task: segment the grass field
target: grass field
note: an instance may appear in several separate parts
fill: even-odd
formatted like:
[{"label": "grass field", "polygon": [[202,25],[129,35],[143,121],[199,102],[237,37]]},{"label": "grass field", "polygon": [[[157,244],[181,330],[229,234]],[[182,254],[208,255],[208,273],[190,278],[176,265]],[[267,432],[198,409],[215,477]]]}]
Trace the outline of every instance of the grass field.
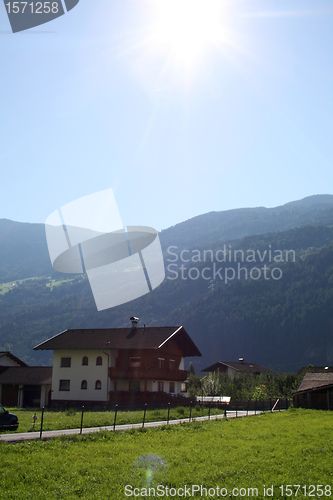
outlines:
[{"label": "grass field", "polygon": [[[53,430],[79,428],[81,423],[81,409],[69,409],[64,411],[45,411],[43,419],[43,431]],[[41,408],[36,410],[17,408],[6,408],[12,413],[17,414],[19,421],[19,429],[15,432],[24,432],[39,431],[41,423]],[[104,427],[114,424],[115,411],[90,411],[84,410],[83,427]],[[124,424],[141,423],[144,415],[144,411],[118,411],[116,419],[116,425]],[[160,421],[167,421],[168,409],[156,409],[146,411],[145,422]],[[170,409],[170,419],[176,419],[189,418],[190,408],[179,406],[180,407]],[[208,415],[208,408],[202,407],[197,405],[192,408],[191,417],[194,418],[201,416]],[[211,408],[211,415],[224,413],[222,409]],[[33,417],[36,413],[37,419],[33,424]]]},{"label": "grass field", "polygon": [[1,459],[0,480],[2,495],[7,499],[90,499],[123,499],[131,497],[152,499],[155,487],[155,498],[240,498],[296,498],[317,497],[330,498],[333,484],[332,466],[333,462],[332,413],[312,410],[290,410],[286,412],[262,414],[257,416],[238,419],[186,424],[125,432],[106,432],[85,436],[76,436],[28,443],[12,444],[0,443]]},{"label": "grass field", "polygon": [[83,276],[73,276],[75,277],[56,279],[51,279],[51,277],[38,277],[28,278],[21,280],[16,280],[5,283],[0,283],[0,295],[3,295],[14,288],[21,285],[25,285],[31,283],[37,283],[42,284],[44,283],[46,287],[48,287],[52,289],[63,284],[63,283],[67,283],[80,280],[81,282],[86,278]]}]

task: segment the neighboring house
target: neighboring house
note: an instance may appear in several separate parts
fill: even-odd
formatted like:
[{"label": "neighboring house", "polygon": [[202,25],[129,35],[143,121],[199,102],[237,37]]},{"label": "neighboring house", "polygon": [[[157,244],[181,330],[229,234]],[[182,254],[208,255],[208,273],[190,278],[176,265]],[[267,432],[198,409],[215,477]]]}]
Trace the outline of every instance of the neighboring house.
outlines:
[{"label": "neighboring house", "polygon": [[46,349],[53,351],[52,405],[68,404],[99,404],[117,400],[121,395],[125,401],[128,395],[139,397],[141,393],[166,393],[170,395],[187,394],[186,382],[187,372],[184,368],[184,357],[201,356],[200,352],[182,326],[174,327],[137,327],[138,318],[131,317],[132,328],[80,329],[67,330],[35,347],[36,350]]},{"label": "neighboring house", "polygon": [[26,363],[18,358],[9,351],[0,351],[0,373],[6,369],[7,367],[18,366],[28,366]]},{"label": "neighboring house", "polygon": [[333,367],[327,366],[315,366],[309,365],[306,367],[302,367],[297,373],[297,375],[302,376],[304,376],[306,372],[319,373],[333,373]]},{"label": "neighboring house", "polygon": [[293,403],[295,407],[319,409],[333,410],[333,372],[328,370],[328,366],[326,372],[307,372],[304,376],[299,387],[293,397]]},{"label": "neighboring house", "polygon": [[243,358],[239,358],[239,362],[225,362],[219,361],[208,367],[202,370],[204,372],[208,372],[227,373],[231,379],[238,376],[242,373],[253,373],[259,375],[262,373],[270,373],[271,370],[257,364],[253,363],[245,363]]},{"label": "neighboring house", "polygon": [[33,367],[29,366],[10,352],[0,352],[0,401],[4,406],[33,407],[39,407],[48,406],[51,392],[52,367]]}]

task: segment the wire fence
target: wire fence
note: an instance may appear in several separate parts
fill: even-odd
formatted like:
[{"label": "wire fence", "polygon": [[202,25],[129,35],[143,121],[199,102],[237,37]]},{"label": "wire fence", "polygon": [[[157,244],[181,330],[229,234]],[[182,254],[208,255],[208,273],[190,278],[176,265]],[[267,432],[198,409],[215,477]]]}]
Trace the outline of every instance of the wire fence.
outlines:
[{"label": "wire fence", "polygon": [[[118,425],[132,425],[145,427],[146,423],[156,422],[160,422],[167,425],[172,421],[190,422],[200,420],[209,420],[216,417],[235,418],[258,414],[264,412],[287,410],[290,406],[291,401],[288,399],[272,399],[257,401],[248,400],[244,401],[233,400],[228,403],[207,402],[199,404],[197,401],[191,401],[188,406],[171,407],[170,404],[163,408],[152,410],[148,410],[148,404],[144,404],[138,409],[132,412],[128,411],[120,405],[116,404],[113,410],[105,411],[92,410],[83,406],[79,409],[56,410],[45,408],[35,411],[33,418],[33,430],[38,431],[39,426],[40,438],[42,438],[44,430],[62,430],[67,428],[66,423],[66,417],[76,417],[71,422],[70,428],[77,428],[81,435],[84,428],[99,427],[107,428],[114,431]],[[55,429],[51,422],[51,416],[54,424],[62,420],[59,428]]]}]

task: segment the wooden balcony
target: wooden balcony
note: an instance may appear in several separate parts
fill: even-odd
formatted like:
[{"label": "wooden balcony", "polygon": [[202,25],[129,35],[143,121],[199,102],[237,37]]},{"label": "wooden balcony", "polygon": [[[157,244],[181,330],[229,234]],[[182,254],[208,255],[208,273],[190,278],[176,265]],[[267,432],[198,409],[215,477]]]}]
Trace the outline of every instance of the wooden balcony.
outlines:
[{"label": "wooden balcony", "polygon": [[121,368],[111,367],[109,370],[109,376],[111,380],[152,380],[175,381],[185,381],[187,378],[187,371],[175,369],[173,370],[154,368],[133,368],[129,367],[125,368]]}]

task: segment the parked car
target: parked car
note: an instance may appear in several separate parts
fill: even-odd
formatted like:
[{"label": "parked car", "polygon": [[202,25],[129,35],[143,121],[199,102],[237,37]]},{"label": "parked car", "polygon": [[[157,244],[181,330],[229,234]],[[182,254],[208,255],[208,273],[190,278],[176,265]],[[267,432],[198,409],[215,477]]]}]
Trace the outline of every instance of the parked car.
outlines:
[{"label": "parked car", "polygon": [[19,425],[18,417],[14,414],[10,413],[0,404],[0,430],[17,430],[17,429]]}]

